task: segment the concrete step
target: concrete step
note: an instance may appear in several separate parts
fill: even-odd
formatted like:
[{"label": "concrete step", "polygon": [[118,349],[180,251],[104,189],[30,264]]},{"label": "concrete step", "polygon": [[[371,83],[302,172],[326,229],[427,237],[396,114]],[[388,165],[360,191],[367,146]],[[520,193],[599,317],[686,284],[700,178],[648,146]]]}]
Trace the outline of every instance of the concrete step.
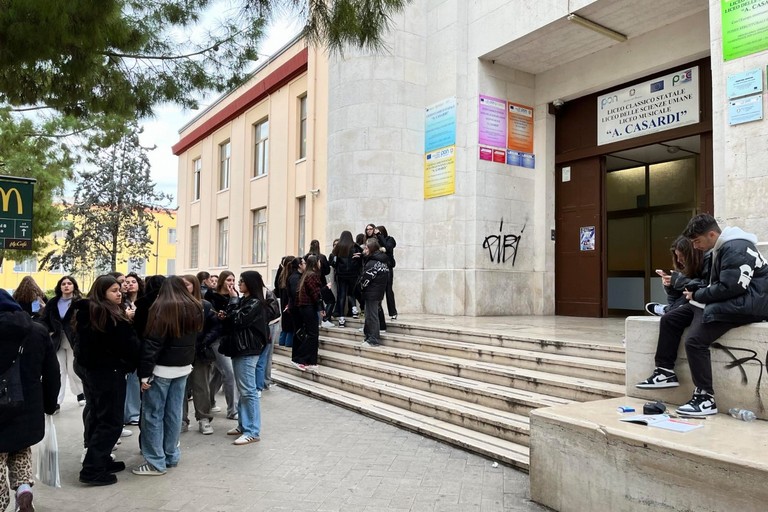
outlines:
[{"label": "concrete step", "polygon": [[[535,408],[571,403],[571,400],[527,390],[514,388],[436,372],[353,355],[320,350],[320,365],[335,368],[405,386],[442,395],[506,412],[526,415]],[[277,346],[276,354],[283,354],[290,358],[289,351]],[[369,351],[382,350],[378,348],[367,348],[362,350],[367,357]]]},{"label": "concrete step", "polygon": [[724,511],[765,512],[768,499],[768,423],[759,420],[748,423],[720,414],[692,421],[701,424],[701,428],[683,433],[618,421],[621,416],[616,410],[618,405],[631,405],[641,412],[644,399],[624,397],[609,400],[540,409],[531,414],[531,461],[530,490],[532,500],[562,512],[602,511],[621,512]]},{"label": "concrete step", "polygon": [[[381,337],[385,344],[425,354],[428,353],[526,369],[623,385],[625,381],[625,363],[616,361],[563,355],[536,351],[476,344],[467,342],[441,340],[388,332]],[[341,328],[323,330],[326,339],[361,341],[363,336],[357,329]]]},{"label": "concrete step", "polygon": [[[550,354],[555,354],[618,362],[625,362],[625,352],[623,346],[575,341],[564,338],[553,337],[548,339],[524,336],[513,333],[501,335],[487,332],[469,327],[463,328],[457,328],[453,326],[443,326],[437,327],[422,325],[408,324],[397,320],[393,321],[387,320],[387,334],[403,334],[422,338],[449,341],[464,342],[478,345],[528,350]],[[341,331],[361,327],[364,321],[347,318],[347,327],[342,329],[337,327],[328,330],[337,330]]]},{"label": "concrete step", "polygon": [[527,417],[486,407],[482,405],[459,400],[430,392],[411,388],[376,378],[356,374],[346,370],[322,365],[316,371],[302,372],[293,367],[288,356],[278,355],[273,358],[273,366],[288,374],[311,379],[348,392],[447,422],[519,444],[527,445],[529,433]]},{"label": "concrete step", "polygon": [[[307,378],[306,374],[298,375],[285,370],[285,356],[276,355],[274,361],[278,362],[277,367],[273,369],[272,378],[281,385],[293,390],[334,403],[372,417],[421,434],[488,457],[492,459],[527,471],[529,466],[529,449],[525,446],[446,422],[439,419],[368,398]],[[316,376],[322,372],[310,372]]]},{"label": "concrete step", "polygon": [[608,383],[554,374],[542,371],[522,369],[480,361],[474,361],[461,358],[402,349],[398,346],[383,345],[375,348],[362,347],[359,342],[323,337],[321,339],[321,346],[325,352],[339,353],[398,364],[403,366],[435,372],[523,390],[527,390],[577,401],[586,401],[623,396],[624,385]]}]

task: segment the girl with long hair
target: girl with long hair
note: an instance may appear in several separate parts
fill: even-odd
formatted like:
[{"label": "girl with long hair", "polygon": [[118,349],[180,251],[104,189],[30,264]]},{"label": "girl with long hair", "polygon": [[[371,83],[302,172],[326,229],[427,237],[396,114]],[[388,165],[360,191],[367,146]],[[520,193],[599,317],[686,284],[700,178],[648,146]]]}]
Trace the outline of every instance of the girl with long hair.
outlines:
[{"label": "girl with long hair", "polygon": [[61,384],[57,404],[58,409],[64,398],[66,384],[68,377],[71,390],[75,394],[80,405],[85,406],[86,402],[81,379],[75,372],[74,363],[74,349],[75,337],[72,327],[72,319],[75,310],[71,306],[81,298],[81,293],[76,279],[70,275],[60,278],[55,287],[55,296],[47,304],[41,315],[40,320],[48,329],[59,363]]},{"label": "girl with long hair", "polygon": [[709,260],[710,256],[695,248],[690,240],[683,236],[678,236],[670,248],[673,269],[669,275],[662,269],[656,269],[656,274],[660,276],[667,296],[667,304],[652,302],[645,305],[646,311],[652,315],[659,316],[688,302],[683,293],[686,286],[695,285],[708,285],[707,269],[709,268]]},{"label": "girl with long hair", "polygon": [[260,391],[258,387],[259,361],[267,359],[263,356],[269,342],[269,332],[268,323],[278,317],[280,313],[276,298],[265,287],[261,275],[255,271],[247,271],[242,273],[238,284],[241,298],[233,285],[229,287],[229,302],[223,322],[223,331],[226,335],[220,347],[221,353],[232,358],[236,382],[240,397],[238,403],[238,426],[230,430],[226,434],[240,436],[232,443],[238,446],[260,441],[261,426],[260,405]]},{"label": "girl with long hair", "polygon": [[394,274],[393,270],[396,266],[396,262],[394,256],[394,250],[397,244],[395,239],[389,235],[385,226],[381,225],[375,228],[374,232],[380,247],[387,257],[386,262],[389,270],[385,296],[388,315],[392,320],[396,320],[398,315],[393,288],[393,278]]},{"label": "girl with long hair", "polygon": [[279,276],[276,276],[276,285],[275,290],[280,299],[282,311],[281,322],[281,331],[279,337],[279,346],[293,347],[293,338],[296,320],[294,311],[291,307],[292,299],[289,283],[294,275],[299,276],[299,267],[302,259],[290,255],[284,257],[282,261]]},{"label": "girl with long hair", "polygon": [[[215,355],[210,382],[211,412],[220,412],[221,408],[216,405],[216,393],[223,388],[227,407],[226,417],[233,420],[237,419],[237,395],[231,359],[222,355],[218,349],[221,341],[221,335],[212,347]],[[228,270],[223,270],[217,280],[216,288],[208,291],[204,298],[211,303],[215,311],[223,314],[226,310],[229,300],[229,289],[235,287],[235,274]]]},{"label": "girl with long hair", "polygon": [[[213,343],[218,339],[220,332],[220,322],[210,303],[202,298],[200,283],[196,276],[184,275],[182,279],[187,289],[196,300],[200,301],[203,306],[204,319],[203,328],[197,335],[195,350],[195,357],[187,384],[187,391],[191,391],[195,413],[195,418],[198,422],[199,433],[206,435],[213,434],[212,421],[210,389],[209,387],[211,364],[215,359],[212,349]],[[188,400],[184,400],[182,433],[188,429],[189,422],[188,415]]]},{"label": "girl with long hair", "polygon": [[44,293],[31,276],[25,276],[13,293],[13,298],[22,308],[26,312],[33,318],[38,318],[46,304],[47,299]]},{"label": "girl with long hair", "polygon": [[128,317],[132,314],[121,307],[122,296],[119,283],[113,276],[100,276],[94,282],[87,298],[75,303],[75,331],[78,335],[75,350],[76,363],[84,370],[87,403],[89,411],[85,418],[85,442],[87,449],[80,473],[80,482],[90,485],[107,485],[116,483],[117,479],[114,474],[125,469],[125,463],[111,460],[110,453],[120,436],[123,425],[123,411],[126,387],[126,374],[134,370],[138,362],[139,341]]},{"label": "girl with long hair", "polygon": [[298,308],[300,323],[304,337],[295,336],[292,354],[292,364],[297,368],[303,371],[309,369],[316,369],[318,361],[319,339],[319,332],[317,318],[319,311],[324,317],[325,313],[322,306],[321,293],[322,283],[320,277],[320,268],[318,260],[313,256],[305,257],[306,265],[299,284],[296,304]]},{"label": "girl with long hair", "polygon": [[141,350],[141,357],[138,370],[142,392],[141,450],[146,462],[132,470],[135,475],[150,476],[165,474],[167,467],[175,467],[180,460],[179,438],[182,420],[182,411],[187,379],[192,370],[198,333],[203,329],[203,304],[190,294],[182,278],[173,275],[165,280],[154,303],[151,307]]},{"label": "girl with long hair", "polygon": [[362,267],[362,249],[354,242],[351,232],[343,231],[339,237],[339,241],[332,253],[337,287],[336,314],[339,320],[339,327],[345,327],[347,313],[351,310],[353,316],[357,316],[357,309],[354,303],[353,291]]}]

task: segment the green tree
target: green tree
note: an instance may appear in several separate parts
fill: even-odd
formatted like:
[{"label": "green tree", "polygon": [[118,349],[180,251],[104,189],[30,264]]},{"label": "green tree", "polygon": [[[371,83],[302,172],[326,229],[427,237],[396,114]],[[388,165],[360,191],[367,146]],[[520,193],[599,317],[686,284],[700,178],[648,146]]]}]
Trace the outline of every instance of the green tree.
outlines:
[{"label": "green tree", "polygon": [[[157,103],[170,101],[186,107],[197,107],[195,97],[201,92],[228,90],[242,83],[258,57],[258,45],[266,23],[278,11],[291,13],[304,19],[306,36],[313,44],[324,44],[332,50],[340,50],[347,44],[368,48],[380,48],[382,34],[389,24],[391,15],[402,10],[410,0],[155,0],[94,0],[74,2],[70,0],[0,0],[0,102],[22,109],[52,108],[67,115],[86,117],[95,113],[117,114],[129,118],[149,116]],[[219,19],[211,29],[213,18]]]},{"label": "green tree", "polygon": [[67,219],[68,227],[60,250],[52,251],[44,261],[49,268],[61,266],[69,272],[80,272],[89,269],[115,270],[118,263],[123,263],[131,259],[147,259],[150,253],[151,240],[150,229],[153,222],[153,213],[163,211],[170,214],[166,206],[171,200],[171,196],[155,190],[155,185],[151,180],[148,153],[151,149],[142,146],[139,142],[140,129],[135,121],[127,127],[117,143],[105,148],[92,147],[87,160],[94,168],[78,172],[73,202],[66,205],[64,213]]},{"label": "green tree", "polygon": [[32,251],[0,250],[0,265],[5,258],[21,261],[37,253],[46,246],[45,237],[60,227],[61,214],[55,203],[63,190],[65,181],[73,175],[73,167],[77,159],[66,141],[56,136],[63,128],[59,122],[41,122],[36,124],[30,119],[16,118],[6,109],[0,109],[0,175],[33,178],[37,180],[34,188],[33,205],[34,218],[33,225]]}]

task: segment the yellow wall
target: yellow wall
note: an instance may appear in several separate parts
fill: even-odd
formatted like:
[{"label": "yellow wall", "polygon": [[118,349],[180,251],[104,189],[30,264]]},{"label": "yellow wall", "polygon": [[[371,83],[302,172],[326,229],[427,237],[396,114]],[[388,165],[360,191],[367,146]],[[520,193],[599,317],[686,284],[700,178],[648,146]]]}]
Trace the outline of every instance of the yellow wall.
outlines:
[{"label": "yellow wall", "polygon": [[[145,266],[145,272],[139,274],[143,277],[147,275],[174,273],[173,268],[176,256],[176,244],[169,241],[169,230],[176,229],[176,212],[172,210],[170,215],[165,213],[153,213],[154,220],[149,229],[151,239],[150,254]],[[0,287],[10,291],[16,288],[24,276],[31,276],[44,291],[53,290],[57,282],[67,272],[54,272],[50,271],[40,272],[35,271],[27,272],[14,270],[16,262],[12,260],[4,260],[0,271]],[[86,293],[94,279],[98,276],[99,272],[94,270],[90,272],[74,274],[78,282],[81,292]],[[49,236],[49,247],[39,253],[44,254],[55,249],[54,238],[62,235],[61,231]],[[128,263],[118,263],[117,270],[123,273],[128,273]],[[169,273],[169,262],[171,266]]]}]

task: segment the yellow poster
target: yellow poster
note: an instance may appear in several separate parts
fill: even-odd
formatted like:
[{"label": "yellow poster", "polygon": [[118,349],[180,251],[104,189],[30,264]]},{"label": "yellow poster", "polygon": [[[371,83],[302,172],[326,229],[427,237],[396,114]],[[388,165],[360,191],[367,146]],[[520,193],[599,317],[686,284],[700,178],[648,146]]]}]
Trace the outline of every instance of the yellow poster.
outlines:
[{"label": "yellow poster", "polygon": [[425,154],[424,185],[424,198],[426,199],[454,194],[455,192],[455,145],[451,145]]}]

